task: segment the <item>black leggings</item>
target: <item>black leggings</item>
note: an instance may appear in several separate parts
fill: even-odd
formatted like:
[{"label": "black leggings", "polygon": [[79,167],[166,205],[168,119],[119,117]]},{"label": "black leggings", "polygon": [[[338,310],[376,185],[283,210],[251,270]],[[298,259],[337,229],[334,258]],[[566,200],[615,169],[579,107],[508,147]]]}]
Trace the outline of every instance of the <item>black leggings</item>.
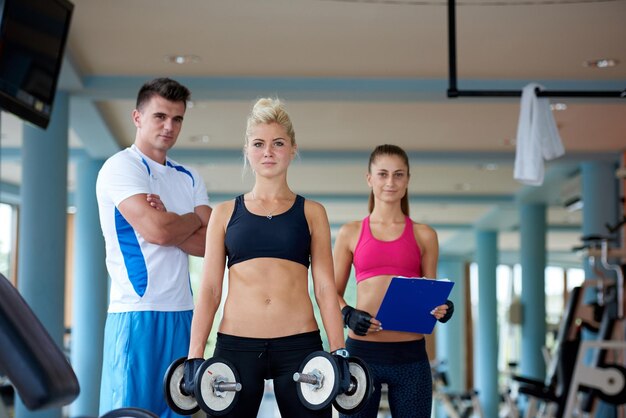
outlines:
[{"label": "black leggings", "polygon": [[263,396],[266,379],[273,379],[275,395],[279,410],[282,417],[319,417],[330,418],[333,414],[330,406],[322,410],[316,411],[309,410],[300,402],[296,389],[296,384],[293,380],[293,374],[297,372],[302,362],[307,355],[314,351],[322,350],[322,342],[318,331],[306,333],[283,337],[269,339],[240,337],[218,333],[214,355],[229,361],[236,367],[241,381],[242,387],[237,404],[230,413],[223,416],[242,418],[256,418]]},{"label": "black leggings", "polygon": [[[346,345],[351,355],[358,357],[365,361],[368,366],[372,376],[374,385],[374,393],[363,409],[359,413],[348,416],[352,418],[377,418],[380,405],[382,383],[386,383],[388,387],[388,400],[392,417],[397,418],[430,418],[431,414],[432,394],[432,381],[429,362],[425,348],[425,339],[403,342],[372,342],[348,338]],[[347,418],[346,414],[339,417]]]}]

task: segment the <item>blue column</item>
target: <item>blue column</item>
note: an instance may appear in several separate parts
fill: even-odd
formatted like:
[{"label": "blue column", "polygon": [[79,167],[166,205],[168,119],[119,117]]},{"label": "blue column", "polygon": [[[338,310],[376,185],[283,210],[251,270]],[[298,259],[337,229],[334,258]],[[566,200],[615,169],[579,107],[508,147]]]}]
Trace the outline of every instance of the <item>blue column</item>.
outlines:
[{"label": "blue column", "polygon": [[478,267],[478,317],[476,321],[475,337],[475,352],[474,373],[475,387],[479,392],[479,396],[485,417],[497,417],[499,400],[498,379],[498,342],[497,319],[496,271],[498,258],[497,231],[479,230],[476,233],[476,260]]},{"label": "blue column", "polygon": [[[586,162],[581,164],[582,180],[583,222],[582,229],[583,235],[607,235],[608,231],[605,226],[606,223],[614,224],[618,217],[618,183],[615,177],[616,164],[608,162]],[[586,277],[593,278],[595,274],[590,269],[589,263],[584,262]]]},{"label": "blue column", "polygon": [[520,253],[522,273],[522,283],[521,300],[523,308],[523,312],[520,371],[521,375],[541,380],[545,378],[545,363],[542,353],[542,349],[545,345],[546,324],[545,289],[546,243],[546,205],[538,203],[521,204],[520,211],[520,232],[521,246]]},{"label": "blue column", "polygon": [[466,295],[465,284],[465,261],[460,257],[440,257],[437,277],[449,279],[455,283],[450,298],[456,307],[453,317],[446,323],[436,325],[436,350],[437,360],[446,360],[450,389],[454,391],[466,390],[466,352],[465,299]]},{"label": "blue column", "polygon": [[[60,92],[56,96],[50,123],[46,131],[25,123],[22,151],[22,175],[18,265],[18,289],[59,347],[63,346],[64,321],[65,260],[66,250],[68,137],[68,95]],[[16,398],[15,417],[61,418],[61,408],[46,409],[41,411],[29,411],[20,400]]]},{"label": "blue column", "polygon": [[70,417],[97,416],[99,411],[99,394],[102,360],[103,332],[107,306],[107,274],[105,262],[105,250],[104,241],[100,227],[95,189],[98,172],[104,162],[94,160],[88,157],[83,157],[77,162],[77,185],[75,194],[76,214],[74,220],[74,264],[71,357],[73,367],[81,387],[81,393],[77,399],[70,407]]},{"label": "blue column", "polygon": [[[616,223],[618,216],[618,183],[615,176],[616,163],[604,162],[586,162],[581,165],[582,175],[583,221],[583,235],[608,235],[608,231],[605,226],[606,223],[612,224]],[[615,417],[615,406],[601,402],[596,411],[596,417]],[[588,288],[584,296],[585,302],[592,303],[597,299],[595,288]],[[591,269],[588,262],[584,260],[583,265],[585,270],[586,278],[596,278],[595,274]],[[582,339],[594,339],[595,335],[584,330]],[[591,351],[586,356],[586,362],[590,362],[592,357]],[[606,272],[606,277],[615,277],[613,272]]]},{"label": "blue column", "polygon": [[[466,390],[467,360],[466,309],[465,303],[466,295],[466,277],[465,260],[461,257],[441,256],[438,262],[438,278],[447,278],[455,283],[450,297],[456,308],[453,316],[446,324],[437,324],[435,333],[436,343],[436,352],[437,360],[445,360],[449,386],[450,390],[456,392]],[[437,404],[437,417],[445,417],[443,408]]]}]

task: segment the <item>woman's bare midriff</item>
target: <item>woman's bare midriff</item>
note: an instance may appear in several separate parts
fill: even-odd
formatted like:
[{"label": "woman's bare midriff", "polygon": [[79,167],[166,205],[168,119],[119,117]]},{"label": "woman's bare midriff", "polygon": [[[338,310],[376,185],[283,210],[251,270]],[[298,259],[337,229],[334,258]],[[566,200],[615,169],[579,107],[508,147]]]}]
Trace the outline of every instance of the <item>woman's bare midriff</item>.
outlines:
[{"label": "woman's bare midriff", "polygon": [[275,338],[314,331],[318,328],[308,290],[308,270],[304,265],[286,260],[271,258],[257,258],[239,263],[229,268],[228,293],[224,306],[224,312],[219,331],[226,334],[254,338]]},{"label": "woman's bare midriff", "polygon": [[[391,275],[382,275],[368,278],[362,281],[357,284],[357,304],[356,308],[367,312],[374,316],[374,318],[379,309],[385,294],[393,276]],[[412,341],[424,338],[424,334],[396,331],[390,331],[384,330],[386,324],[382,323],[383,331],[370,332],[365,336],[358,336],[350,329],[349,336],[354,339],[377,342],[397,342]]]}]

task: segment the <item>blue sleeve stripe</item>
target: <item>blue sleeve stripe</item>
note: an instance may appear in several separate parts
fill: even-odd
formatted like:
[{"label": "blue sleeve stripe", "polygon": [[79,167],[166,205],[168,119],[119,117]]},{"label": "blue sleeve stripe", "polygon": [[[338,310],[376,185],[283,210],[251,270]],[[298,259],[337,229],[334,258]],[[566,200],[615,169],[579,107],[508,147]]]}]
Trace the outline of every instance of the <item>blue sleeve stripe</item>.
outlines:
[{"label": "blue sleeve stripe", "polygon": [[133,228],[123,216],[116,207],[115,210],[115,222],[116,232],[121,251],[128,275],[128,277],[135,291],[140,297],[143,296],[146,290],[148,281],[146,264]]},{"label": "blue sleeve stripe", "polygon": [[193,176],[190,171],[189,171],[182,166],[178,165],[174,165],[169,161],[167,161],[167,166],[171,167],[177,170],[178,171],[186,174],[189,175],[192,181],[192,185],[195,186],[195,180]]},{"label": "blue sleeve stripe", "polygon": [[146,167],[149,175],[151,175],[151,171],[149,166],[146,160],[142,157],[141,159],[143,163]]}]

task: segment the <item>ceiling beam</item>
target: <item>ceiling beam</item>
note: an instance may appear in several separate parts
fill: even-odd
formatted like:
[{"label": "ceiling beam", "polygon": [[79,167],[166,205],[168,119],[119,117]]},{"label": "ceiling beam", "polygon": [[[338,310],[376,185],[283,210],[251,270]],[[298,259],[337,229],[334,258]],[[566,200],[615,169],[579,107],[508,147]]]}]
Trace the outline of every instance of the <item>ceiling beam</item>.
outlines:
[{"label": "ceiling beam", "polygon": [[0,203],[4,203],[17,205],[21,202],[20,193],[20,187],[14,184],[5,182],[0,182]]},{"label": "ceiling beam", "polygon": [[56,89],[69,92],[81,90],[84,87],[81,76],[66,48],[66,51],[63,58],[62,65]]},{"label": "ceiling beam", "polygon": [[[192,100],[252,100],[256,97],[277,96],[288,100],[327,101],[395,101],[399,102],[422,101],[447,102],[446,92],[447,80],[443,79],[354,78],[258,77],[177,77],[176,80],[188,87],[192,91]],[[138,76],[87,76],[82,78],[84,87],[77,91],[71,91],[73,95],[97,100],[135,100],[138,89],[150,77]],[[467,79],[463,83],[472,89],[519,89],[531,82],[550,85],[559,90],[576,88],[581,89],[623,89],[626,84],[626,80],[497,80]],[[520,98],[490,98],[493,100],[518,102]]]},{"label": "ceiling beam", "polygon": [[[2,147],[0,153],[0,161],[5,162],[20,162],[22,158],[22,149],[17,147]],[[83,158],[87,155],[85,150],[81,149],[74,148],[70,148],[68,158],[70,162],[71,162],[79,158]]]},{"label": "ceiling beam", "polygon": [[70,102],[70,124],[71,128],[80,139],[83,145],[86,154],[95,159],[105,159],[122,149],[113,136],[108,126],[93,101],[85,98],[75,97],[71,97]]},{"label": "ceiling beam", "polygon": [[[463,165],[475,165],[483,163],[513,164],[515,156],[513,152],[456,152],[408,151],[407,154],[411,163],[420,164],[438,164],[453,163]],[[242,163],[242,152],[241,148],[229,149],[224,148],[202,149],[184,149],[175,147],[167,154],[173,159],[181,163],[192,164],[237,164]],[[78,130],[88,139],[88,150],[71,149],[70,159],[88,155],[98,159],[102,153],[106,158],[119,149],[119,145],[109,143],[113,140],[108,132],[101,137],[105,144],[98,144],[99,138],[96,131],[90,135],[88,131],[89,123],[98,125],[96,110],[87,105],[84,115],[86,122],[74,122],[79,126]],[[370,151],[307,150],[301,148],[295,163],[304,165],[311,164],[356,164],[361,165],[369,159]],[[569,152],[557,160],[550,162],[546,176],[546,182],[550,178],[550,171],[555,169],[561,172],[570,173],[575,170],[577,164],[590,161],[619,163],[621,156],[620,152]],[[4,161],[16,160],[21,158],[21,149],[16,147],[2,147],[0,158]],[[528,193],[538,189],[535,187],[528,187]],[[82,111],[77,111],[71,115],[83,115]],[[76,102],[72,99],[69,103],[81,103],[80,99]],[[89,150],[90,145],[94,146],[94,150]],[[101,131],[107,127],[101,126]]]},{"label": "ceiling beam", "polygon": [[[514,201],[514,195],[471,195],[449,194],[427,194],[417,195],[413,194],[409,196],[409,204],[429,203],[478,205],[503,204],[512,204]],[[317,193],[306,193],[306,198],[317,201],[323,204],[338,203],[360,203],[367,202],[369,197],[368,193],[355,193],[349,194],[345,193],[339,194]],[[227,192],[213,193],[209,192],[210,199],[214,202],[221,202],[233,199],[242,192],[238,191],[229,193]]]}]

